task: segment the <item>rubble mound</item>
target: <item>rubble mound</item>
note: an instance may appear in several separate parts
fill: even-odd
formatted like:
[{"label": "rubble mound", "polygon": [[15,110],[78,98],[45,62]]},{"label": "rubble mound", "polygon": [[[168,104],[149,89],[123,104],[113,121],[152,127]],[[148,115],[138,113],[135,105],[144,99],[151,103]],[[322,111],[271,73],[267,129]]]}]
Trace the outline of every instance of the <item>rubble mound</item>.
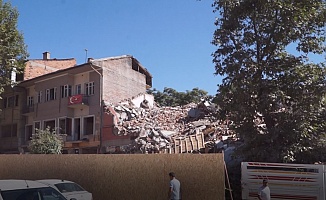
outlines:
[{"label": "rubble mound", "polygon": [[[154,103],[153,106],[148,105],[148,102],[145,98],[138,107],[130,100],[114,105],[109,105],[105,111],[115,116],[114,117],[114,134],[119,136],[126,135],[130,135],[134,140],[133,147],[143,153],[161,152],[163,151],[171,153],[171,149],[174,149],[174,153],[180,153],[198,151],[202,148],[211,147],[218,143],[221,139],[222,135],[228,134],[227,124],[217,119],[218,114],[218,110],[214,104],[203,99],[199,104],[191,103],[185,106],[169,107],[160,107]],[[196,136],[197,144],[191,143],[191,136]],[[180,141],[184,141],[189,144],[182,145]],[[176,152],[176,146],[180,149]],[[179,143],[177,146],[177,140]]]}]

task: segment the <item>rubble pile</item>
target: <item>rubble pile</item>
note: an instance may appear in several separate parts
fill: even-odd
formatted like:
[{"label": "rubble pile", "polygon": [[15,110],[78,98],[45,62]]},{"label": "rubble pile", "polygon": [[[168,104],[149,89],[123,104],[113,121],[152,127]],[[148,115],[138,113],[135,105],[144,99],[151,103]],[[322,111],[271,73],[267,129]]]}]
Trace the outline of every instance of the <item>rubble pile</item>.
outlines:
[{"label": "rubble pile", "polygon": [[[177,140],[182,140],[194,135],[203,135],[203,146],[197,144],[197,148],[204,147],[210,148],[217,144],[219,144],[222,139],[222,135],[229,135],[227,125],[223,122],[217,119],[218,110],[215,105],[203,99],[199,104],[192,103],[184,106],[170,107],[148,106],[145,99],[140,106],[135,106],[130,100],[128,103],[113,105],[109,106],[106,112],[109,112],[114,115],[114,135],[129,135],[134,137],[134,147],[141,151],[142,153],[157,152],[168,149],[174,148]],[[193,150],[200,150],[198,149],[190,149]]]}]

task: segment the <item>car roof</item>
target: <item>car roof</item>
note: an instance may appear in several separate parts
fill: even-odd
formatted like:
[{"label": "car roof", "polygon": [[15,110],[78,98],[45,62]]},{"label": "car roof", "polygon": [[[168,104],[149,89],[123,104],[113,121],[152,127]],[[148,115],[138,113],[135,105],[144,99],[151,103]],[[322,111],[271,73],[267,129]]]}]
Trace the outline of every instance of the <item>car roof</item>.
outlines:
[{"label": "car roof", "polygon": [[10,179],[6,180],[0,180],[0,190],[2,191],[11,190],[24,189],[39,188],[48,187],[48,186],[39,182],[34,181],[30,180],[21,180],[13,179]]},{"label": "car roof", "polygon": [[64,183],[74,183],[74,182],[66,180],[54,179],[44,179],[40,180],[36,180],[39,182],[53,185],[55,184]]}]

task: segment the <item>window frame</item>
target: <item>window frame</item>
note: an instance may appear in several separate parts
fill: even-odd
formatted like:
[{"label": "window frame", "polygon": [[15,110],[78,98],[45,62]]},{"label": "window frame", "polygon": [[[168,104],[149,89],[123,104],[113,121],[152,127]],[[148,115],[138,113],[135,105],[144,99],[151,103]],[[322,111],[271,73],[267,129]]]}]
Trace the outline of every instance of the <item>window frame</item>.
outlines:
[{"label": "window frame", "polygon": [[47,128],[46,123],[49,122],[54,121],[54,127],[50,127],[50,132],[55,131],[57,134],[57,122],[56,118],[52,118],[54,119],[47,119],[42,121],[42,124],[43,130]]},{"label": "window frame", "polygon": [[41,90],[40,92],[39,90],[38,94],[37,103],[42,103],[42,95],[43,95]]},{"label": "window frame", "polygon": [[95,93],[95,89],[94,85],[95,87],[94,80],[93,82],[89,82],[85,83],[85,94],[89,96],[96,94]]},{"label": "window frame", "polygon": [[[36,128],[38,129],[42,129],[42,125],[41,121],[34,121],[33,124],[33,131],[34,135],[36,132]],[[39,128],[36,127],[36,126],[37,122],[39,124]]]},{"label": "window frame", "polygon": [[[73,133],[72,128],[73,118],[69,117],[60,117],[59,119],[58,117],[58,122],[59,132],[60,134],[64,134],[68,136],[72,136],[72,131]],[[64,124],[64,130],[62,130],[62,121]]]},{"label": "window frame", "polygon": [[67,84],[65,85],[63,85],[59,88],[61,88],[61,98],[65,98],[71,96],[72,92],[72,86]]},{"label": "window frame", "polygon": [[54,100],[56,100],[56,95],[57,89],[56,87],[52,87],[54,88],[46,89],[46,102]]},{"label": "window frame", "polygon": [[34,97],[32,96],[27,96],[27,106],[29,107],[33,107],[34,105]]},{"label": "window frame", "polygon": [[[91,135],[95,135],[95,127],[96,123],[95,119],[96,121],[95,115],[90,115],[82,117],[82,135],[84,136]],[[93,121],[92,134],[87,134],[87,127],[86,129],[87,124],[85,123],[85,119],[87,118],[93,118]]]},{"label": "window frame", "polygon": [[32,138],[32,134],[33,135],[35,131],[34,126],[34,124],[26,124],[25,127],[25,141],[28,141],[32,139],[27,137],[29,136],[28,132],[28,128],[31,127],[32,129],[31,135],[30,135]]},{"label": "window frame", "polygon": [[82,84],[78,84],[76,85],[75,86],[75,95],[82,94]]},{"label": "window frame", "polygon": [[18,102],[19,96],[20,95],[12,95],[10,96],[2,98],[4,99],[3,102],[3,108],[11,108],[15,107],[19,105],[19,100]]}]

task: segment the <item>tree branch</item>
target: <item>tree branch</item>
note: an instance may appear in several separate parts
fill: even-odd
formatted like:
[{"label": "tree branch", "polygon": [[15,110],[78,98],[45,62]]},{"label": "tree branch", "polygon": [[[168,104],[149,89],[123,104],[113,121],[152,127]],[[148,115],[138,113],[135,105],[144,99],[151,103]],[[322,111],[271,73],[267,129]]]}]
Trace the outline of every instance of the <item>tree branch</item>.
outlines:
[{"label": "tree branch", "polygon": [[257,27],[256,20],[256,4],[254,4],[255,8],[252,20],[253,24],[254,33],[255,37],[256,45],[256,55],[257,63],[259,63],[260,57],[260,44],[259,40],[258,31],[256,25]]},{"label": "tree branch", "polygon": [[[271,42],[271,40],[274,36],[276,28],[277,22],[278,24],[278,19],[277,19],[279,12],[279,10],[277,9],[275,14],[275,18],[273,26],[271,30],[272,31],[268,40],[266,44],[266,47],[264,48],[262,58],[264,58],[265,57],[267,53],[266,51],[270,48]],[[266,60],[268,60],[271,56],[271,54],[269,54]],[[275,45],[274,46],[275,48]]]}]

